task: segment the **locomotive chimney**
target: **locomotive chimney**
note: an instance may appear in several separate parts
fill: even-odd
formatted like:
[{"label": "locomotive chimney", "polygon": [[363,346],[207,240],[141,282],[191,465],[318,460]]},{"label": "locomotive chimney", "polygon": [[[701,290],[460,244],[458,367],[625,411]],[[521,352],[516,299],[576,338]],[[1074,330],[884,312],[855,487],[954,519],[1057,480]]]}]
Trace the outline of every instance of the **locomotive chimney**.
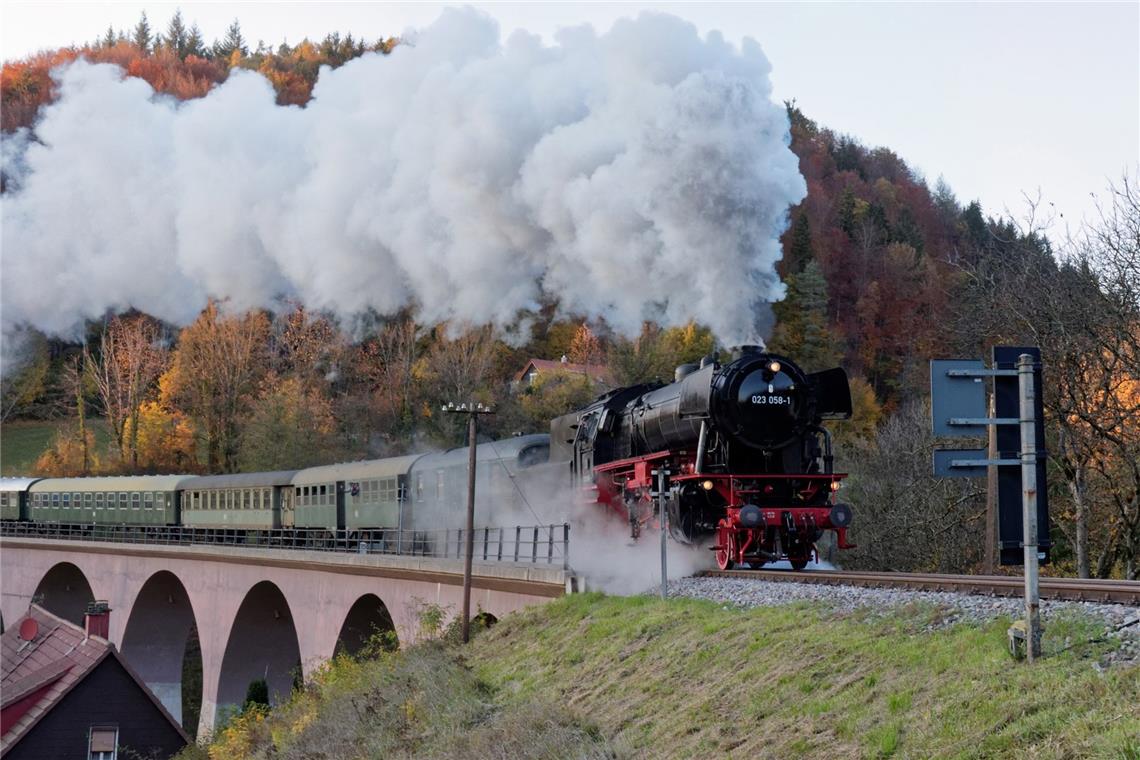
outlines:
[{"label": "locomotive chimney", "polygon": [[763,350],[760,346],[752,344],[745,344],[734,347],[730,351],[736,359],[751,355],[763,353]]},{"label": "locomotive chimney", "polygon": [[111,610],[106,600],[92,601],[87,605],[84,622],[87,636],[97,636],[105,639],[109,638],[109,615]]}]

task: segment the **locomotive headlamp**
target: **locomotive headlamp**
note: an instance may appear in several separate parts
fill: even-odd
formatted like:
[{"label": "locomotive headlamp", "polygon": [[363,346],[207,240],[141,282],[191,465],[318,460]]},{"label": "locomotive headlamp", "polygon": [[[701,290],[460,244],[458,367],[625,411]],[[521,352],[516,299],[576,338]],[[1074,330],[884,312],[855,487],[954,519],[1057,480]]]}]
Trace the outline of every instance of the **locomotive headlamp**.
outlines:
[{"label": "locomotive headlamp", "polygon": [[773,373],[777,373],[780,371],[781,367],[780,363],[777,361],[771,361],[766,367]]},{"label": "locomotive headlamp", "polygon": [[713,481],[709,480],[706,480],[701,483],[702,488],[707,491],[713,490],[714,485]]},{"label": "locomotive headlamp", "polygon": [[841,486],[841,481],[832,481],[830,485],[830,489],[834,492],[840,490]]}]

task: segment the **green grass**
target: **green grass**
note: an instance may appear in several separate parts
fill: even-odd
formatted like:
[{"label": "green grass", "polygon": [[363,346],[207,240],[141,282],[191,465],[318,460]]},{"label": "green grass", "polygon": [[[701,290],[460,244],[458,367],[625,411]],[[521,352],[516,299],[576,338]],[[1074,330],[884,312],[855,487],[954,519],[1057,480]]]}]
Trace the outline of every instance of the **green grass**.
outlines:
[{"label": "green grass", "polygon": [[[838,757],[1131,757],[1140,736],[1140,668],[1115,668],[1101,676],[1091,664],[1105,646],[1089,645],[1053,655],[1031,667],[1011,660],[1005,652],[1006,621],[926,632],[925,625],[939,614],[934,608],[918,607],[878,620],[864,615],[839,617],[819,607],[800,605],[742,611],[695,600],[659,600],[579,595],[508,618],[472,645],[469,659],[482,679],[513,700],[557,700],[598,721],[603,732],[632,755],[682,758],[712,754],[747,757],[792,756],[823,753]],[[1046,628],[1046,653],[1095,633],[1095,624],[1074,616]]]},{"label": "green grass", "polygon": [[[61,429],[76,425],[74,419],[47,421],[27,421],[23,420],[7,422],[0,426],[0,474],[7,476],[22,476],[30,474],[37,459],[50,445],[57,432]],[[97,451],[103,459],[111,440],[110,431],[104,419],[94,419],[87,422],[95,434]]]},{"label": "green grass", "polygon": [[343,661],[330,667],[287,706],[239,721],[208,749],[213,758],[391,757],[634,758],[748,757],[957,758],[1140,758],[1140,667],[1115,667],[1102,674],[1091,666],[1109,644],[1061,648],[1098,632],[1094,622],[1074,616],[1050,622],[1043,644],[1048,656],[1032,666],[1010,659],[1005,648],[1006,621],[926,631],[941,612],[932,606],[915,606],[891,615],[861,613],[841,615],[808,603],[743,611],[700,600],[575,595],[506,617],[465,647],[430,642],[370,663]]}]

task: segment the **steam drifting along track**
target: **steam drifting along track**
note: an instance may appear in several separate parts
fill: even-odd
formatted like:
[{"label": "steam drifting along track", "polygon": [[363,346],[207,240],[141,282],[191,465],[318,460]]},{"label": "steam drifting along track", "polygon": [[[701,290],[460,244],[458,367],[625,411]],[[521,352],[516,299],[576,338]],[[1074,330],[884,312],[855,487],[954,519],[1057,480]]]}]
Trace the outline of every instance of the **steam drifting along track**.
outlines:
[{"label": "steam drifting along track", "polygon": [[[808,583],[826,585],[847,585],[872,588],[897,588],[928,591],[940,591],[1004,597],[1021,597],[1024,592],[1024,580],[1019,576],[982,576],[846,571],[713,570],[699,573],[698,576],[750,579],[780,582]],[[1041,577],[1040,582],[1040,597],[1047,599],[1126,604],[1140,606],[1140,581],[1135,581]]]}]

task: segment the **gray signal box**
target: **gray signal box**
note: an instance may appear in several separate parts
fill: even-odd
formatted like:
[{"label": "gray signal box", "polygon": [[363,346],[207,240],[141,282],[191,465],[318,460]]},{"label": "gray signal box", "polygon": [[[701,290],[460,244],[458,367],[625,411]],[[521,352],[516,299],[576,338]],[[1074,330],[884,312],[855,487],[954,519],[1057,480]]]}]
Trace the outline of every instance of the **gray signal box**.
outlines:
[{"label": "gray signal box", "polygon": [[937,437],[983,437],[987,435],[985,366],[981,360],[932,360],[931,365],[931,389],[933,434]]}]

